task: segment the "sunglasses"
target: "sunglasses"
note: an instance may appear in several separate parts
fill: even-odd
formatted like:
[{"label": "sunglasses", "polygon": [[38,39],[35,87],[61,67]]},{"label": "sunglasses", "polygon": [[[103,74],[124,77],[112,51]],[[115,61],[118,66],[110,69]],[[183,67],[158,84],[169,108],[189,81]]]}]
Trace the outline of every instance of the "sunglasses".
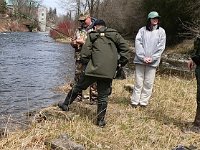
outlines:
[{"label": "sunglasses", "polygon": [[81,23],[84,23],[86,21],[84,20],[80,20]]}]

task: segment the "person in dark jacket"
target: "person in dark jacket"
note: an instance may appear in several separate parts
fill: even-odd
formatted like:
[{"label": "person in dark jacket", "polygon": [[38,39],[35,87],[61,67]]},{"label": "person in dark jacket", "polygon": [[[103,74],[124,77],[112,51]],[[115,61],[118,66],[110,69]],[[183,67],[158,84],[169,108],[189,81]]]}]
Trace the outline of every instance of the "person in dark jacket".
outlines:
[{"label": "person in dark jacket", "polygon": [[194,120],[193,125],[189,130],[193,132],[200,133],[200,36],[197,36],[197,37],[194,42],[194,46],[195,54],[191,56],[191,58],[188,62],[188,67],[190,70],[194,67],[194,63],[196,65],[195,74],[197,82],[197,99],[196,97],[197,104],[196,115]]},{"label": "person in dark jacket", "polygon": [[[111,93],[111,87],[113,78],[114,78],[117,66],[119,65],[123,66],[127,64],[129,57],[129,49],[128,45],[121,35],[115,30],[110,28],[107,28],[105,22],[102,20],[97,20],[94,25],[95,29],[94,31],[90,32],[87,38],[85,43],[82,48],[81,55],[81,59],[83,63],[87,64],[85,71],[83,75],[80,79],[73,87],[69,92],[64,102],[57,105],[64,111],[69,110],[69,106],[74,100],[79,92],[86,89],[92,84],[96,82],[97,84],[98,97],[97,108],[97,120],[96,125],[103,128],[106,124],[105,119],[105,113],[106,115],[108,97]],[[121,56],[118,61],[118,55]]]}]

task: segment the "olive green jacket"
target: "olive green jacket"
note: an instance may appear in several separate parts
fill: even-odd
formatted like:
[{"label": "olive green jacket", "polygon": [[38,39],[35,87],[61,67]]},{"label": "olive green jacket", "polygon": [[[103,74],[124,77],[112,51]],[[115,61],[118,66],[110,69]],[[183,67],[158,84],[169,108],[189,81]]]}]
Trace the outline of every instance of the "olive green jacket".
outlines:
[{"label": "olive green jacket", "polygon": [[108,78],[112,79],[115,75],[116,70],[118,63],[124,65],[128,62],[129,56],[129,49],[128,45],[122,36],[115,30],[110,28],[103,27],[99,30],[90,32],[85,44],[83,46],[81,52],[81,60],[84,62],[88,62],[88,63],[85,70],[85,75],[99,77],[104,78]]}]

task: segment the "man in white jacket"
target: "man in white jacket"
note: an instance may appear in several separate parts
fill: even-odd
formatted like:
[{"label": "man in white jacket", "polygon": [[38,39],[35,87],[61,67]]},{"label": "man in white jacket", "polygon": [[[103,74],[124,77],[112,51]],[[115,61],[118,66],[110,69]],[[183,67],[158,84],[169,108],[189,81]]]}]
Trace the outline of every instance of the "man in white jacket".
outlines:
[{"label": "man in white jacket", "polygon": [[135,82],[133,91],[133,95],[131,97],[131,105],[134,109],[135,108],[139,105],[143,107],[147,106],[152,93],[153,86],[155,78],[156,70],[160,62],[161,56],[165,48],[166,40],[166,35],[165,30],[161,27],[159,25],[159,21],[160,17],[158,13],[154,11],[153,11],[148,14],[148,18],[147,25],[141,28],[138,32],[136,36],[135,43],[136,54],[134,59],[135,69]]}]

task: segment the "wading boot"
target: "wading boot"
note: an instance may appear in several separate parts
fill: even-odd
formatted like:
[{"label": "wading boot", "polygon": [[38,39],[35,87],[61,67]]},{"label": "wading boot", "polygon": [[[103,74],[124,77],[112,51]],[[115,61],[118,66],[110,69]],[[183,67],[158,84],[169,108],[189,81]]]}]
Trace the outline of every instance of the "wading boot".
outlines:
[{"label": "wading boot", "polygon": [[[197,106],[196,114],[195,119],[193,125],[194,125],[192,129],[195,130],[192,132],[199,133],[200,133],[200,106]],[[198,105],[199,105],[199,104],[198,103]]]},{"label": "wading boot", "polygon": [[73,92],[73,90],[70,90],[66,98],[65,97],[65,101],[62,103],[58,103],[58,107],[62,109],[64,111],[68,111],[69,110],[69,106],[75,99],[78,95],[78,94]]},{"label": "wading boot", "polygon": [[184,133],[195,133],[200,134],[200,127],[194,125],[189,127],[188,127],[182,130]]},{"label": "wading boot", "polygon": [[60,108],[64,111],[68,111],[69,110],[69,106],[64,103],[60,102],[59,104],[58,102],[58,107]]},{"label": "wading boot", "polygon": [[189,127],[183,130],[183,132],[188,133],[192,133],[190,132],[195,133],[196,133],[200,134],[200,107],[197,106],[196,114],[195,119],[192,126]]},{"label": "wading boot", "polygon": [[[200,128],[200,106],[197,106],[195,119],[194,122],[194,126],[199,126]],[[200,104],[199,103],[199,105],[200,105]]]},{"label": "wading boot", "polygon": [[106,125],[105,118],[106,111],[107,107],[107,104],[105,103],[101,104],[98,104],[97,109],[97,121],[96,125],[102,128]]},{"label": "wading boot", "polygon": [[105,120],[101,120],[97,121],[97,126],[101,127],[101,128],[105,127],[106,123]]}]

